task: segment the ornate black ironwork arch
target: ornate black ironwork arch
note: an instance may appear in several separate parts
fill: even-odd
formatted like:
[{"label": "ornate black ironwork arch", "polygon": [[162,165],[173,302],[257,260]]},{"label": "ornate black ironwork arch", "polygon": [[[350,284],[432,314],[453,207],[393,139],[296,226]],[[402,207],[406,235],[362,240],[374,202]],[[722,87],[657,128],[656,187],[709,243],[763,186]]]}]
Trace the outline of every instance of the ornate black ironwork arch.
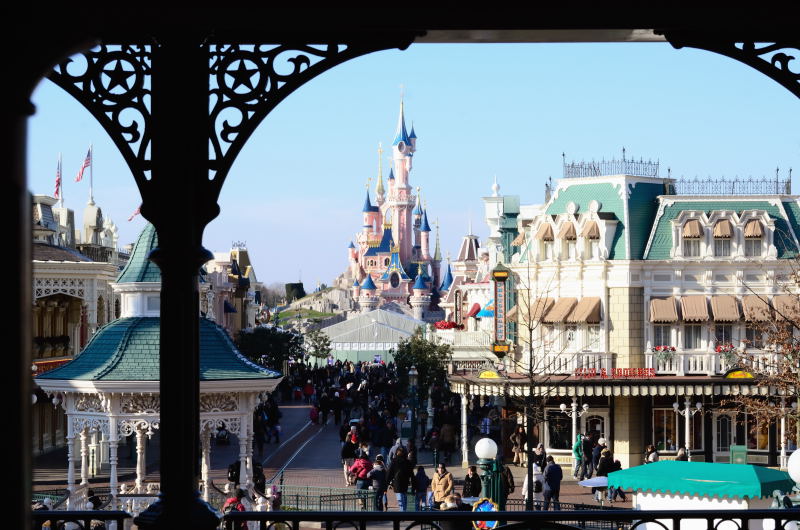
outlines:
[{"label": "ornate black ironwork arch", "polygon": [[793,93],[796,97],[800,98],[800,71],[794,71],[790,68],[790,64],[799,68],[800,61],[794,63],[796,56],[800,56],[800,41],[794,39],[771,42],[765,42],[754,39],[745,39],[734,37],[729,38],[693,32],[668,31],[663,34],[674,48],[692,47],[705,50],[724,55],[750,66],[774,80]]}]

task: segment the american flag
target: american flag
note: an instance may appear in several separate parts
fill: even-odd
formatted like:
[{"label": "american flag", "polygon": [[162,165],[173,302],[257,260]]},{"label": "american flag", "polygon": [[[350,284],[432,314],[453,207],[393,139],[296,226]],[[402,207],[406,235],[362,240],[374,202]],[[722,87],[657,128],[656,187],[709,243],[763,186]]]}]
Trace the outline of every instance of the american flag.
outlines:
[{"label": "american flag", "polygon": [[140,214],[141,204],[135,209],[135,210],[132,214],[128,219],[128,222],[132,221],[134,218]]},{"label": "american flag", "polygon": [[79,182],[82,180],[84,172],[87,167],[91,166],[92,160],[92,153],[90,148],[81,166],[75,179],[75,182]]},{"label": "american flag", "polygon": [[59,154],[59,158],[57,168],[54,196],[56,198],[60,198],[61,194],[62,175],[61,158]]}]

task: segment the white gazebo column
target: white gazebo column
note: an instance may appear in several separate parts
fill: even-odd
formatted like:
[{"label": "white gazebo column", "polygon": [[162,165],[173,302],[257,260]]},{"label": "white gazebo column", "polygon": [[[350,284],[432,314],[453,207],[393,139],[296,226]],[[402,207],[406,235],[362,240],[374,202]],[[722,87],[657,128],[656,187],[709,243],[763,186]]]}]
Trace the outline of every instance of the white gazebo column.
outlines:
[{"label": "white gazebo column", "polygon": [[90,431],[90,441],[88,446],[89,450],[88,452],[89,474],[93,477],[97,475],[98,471],[99,456],[98,449],[98,431],[96,427]]},{"label": "white gazebo column", "polygon": [[74,492],[75,488],[75,457],[74,453],[75,439],[72,418],[68,416],[67,421],[67,434],[66,438],[68,467],[67,474],[67,488],[70,493]]},{"label": "white gazebo column", "polygon": [[691,398],[687,395],[685,398],[685,415],[684,419],[685,423],[684,427],[685,431],[685,444],[686,452],[688,460],[691,460],[691,432],[690,434],[692,415],[693,417],[691,406]]},{"label": "white gazebo column", "polygon": [[209,478],[210,463],[211,429],[207,426],[200,432],[201,444],[201,478],[203,486],[203,498],[207,503],[209,500],[210,476]]},{"label": "white gazebo column", "polygon": [[460,396],[461,398],[461,441],[462,463],[462,468],[467,468],[469,465],[469,439],[467,420],[467,406],[469,398],[468,394],[465,393]]},{"label": "white gazebo column", "polygon": [[88,436],[88,427],[83,427],[80,432],[80,450],[81,466],[80,470],[81,480],[81,485],[85,485],[88,484],[88,447],[87,440]]},{"label": "white gazebo column", "polygon": [[247,465],[247,447],[248,443],[247,432],[247,419],[245,415],[242,415],[240,422],[239,443],[240,476],[240,485],[244,488],[249,487],[249,479]]},{"label": "white gazebo column", "polygon": [[145,435],[145,429],[142,425],[136,427],[136,452],[137,456],[136,473],[136,478],[135,483],[136,493],[144,493],[143,485],[146,472]]},{"label": "white gazebo column", "polygon": [[578,420],[579,416],[578,411],[578,405],[577,398],[573,397],[572,399],[571,408],[572,432],[572,437],[571,442],[573,443],[577,440],[578,430]]},{"label": "white gazebo column", "polygon": [[116,500],[118,493],[118,451],[119,437],[117,417],[115,416],[118,400],[112,397],[110,401],[110,413],[108,425],[109,430],[108,443],[108,457],[110,469],[109,474],[109,481],[110,493],[115,505],[111,508],[116,508]]}]

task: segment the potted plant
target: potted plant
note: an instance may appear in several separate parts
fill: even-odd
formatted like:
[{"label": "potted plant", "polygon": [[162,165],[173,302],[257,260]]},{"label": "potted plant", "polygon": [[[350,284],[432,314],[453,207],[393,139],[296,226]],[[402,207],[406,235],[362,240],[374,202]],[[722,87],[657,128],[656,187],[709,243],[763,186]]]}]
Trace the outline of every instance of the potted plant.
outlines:
[{"label": "potted plant", "polygon": [[670,362],[674,359],[676,350],[675,346],[662,345],[651,347],[651,352],[655,354],[654,356],[657,362],[662,363]]}]

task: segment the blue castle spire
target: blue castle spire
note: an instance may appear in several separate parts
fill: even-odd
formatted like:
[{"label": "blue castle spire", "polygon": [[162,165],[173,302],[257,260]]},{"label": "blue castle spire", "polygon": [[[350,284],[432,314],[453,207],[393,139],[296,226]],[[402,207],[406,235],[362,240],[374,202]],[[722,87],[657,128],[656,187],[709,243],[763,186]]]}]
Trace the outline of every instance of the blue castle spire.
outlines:
[{"label": "blue castle spire", "polygon": [[439,289],[441,291],[447,291],[451,287],[453,282],[453,278],[449,261],[446,272],[441,285]]},{"label": "blue castle spire", "polygon": [[376,288],[375,284],[371,277],[371,275],[367,274],[367,276],[364,282],[362,283],[361,288],[364,289],[368,289],[375,290]]},{"label": "blue castle spire", "polygon": [[427,287],[423,278],[423,274],[420,271],[413,286],[413,289],[420,289],[424,290],[428,288]]},{"label": "blue castle spire", "polygon": [[404,105],[401,99],[400,110],[395,138],[392,145],[398,145],[402,140],[405,144],[409,144],[409,137],[406,128],[404,117]]},{"label": "blue castle spire", "polygon": [[422,215],[422,221],[420,227],[420,231],[423,232],[431,232],[431,229],[428,221],[427,214],[427,210],[424,210]]},{"label": "blue castle spire", "polygon": [[393,170],[394,169],[390,168],[390,173],[388,179],[389,180],[395,180],[395,176],[394,175]]}]

